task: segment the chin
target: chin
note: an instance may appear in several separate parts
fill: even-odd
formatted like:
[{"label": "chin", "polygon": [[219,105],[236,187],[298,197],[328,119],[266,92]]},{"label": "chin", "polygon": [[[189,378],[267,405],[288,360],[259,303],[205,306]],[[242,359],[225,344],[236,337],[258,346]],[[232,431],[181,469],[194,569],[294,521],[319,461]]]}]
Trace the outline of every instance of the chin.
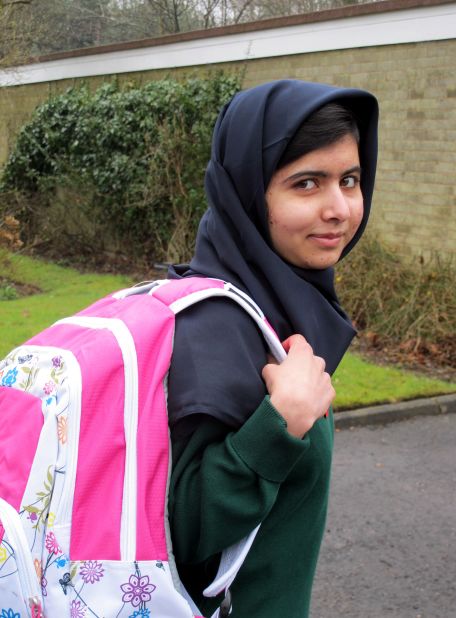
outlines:
[{"label": "chin", "polygon": [[299,267],[304,269],[317,270],[324,270],[332,267],[336,265],[340,258],[340,253],[336,256],[331,256],[331,259],[329,256],[325,256],[319,260],[318,258],[309,260],[299,260],[295,262],[295,265]]}]

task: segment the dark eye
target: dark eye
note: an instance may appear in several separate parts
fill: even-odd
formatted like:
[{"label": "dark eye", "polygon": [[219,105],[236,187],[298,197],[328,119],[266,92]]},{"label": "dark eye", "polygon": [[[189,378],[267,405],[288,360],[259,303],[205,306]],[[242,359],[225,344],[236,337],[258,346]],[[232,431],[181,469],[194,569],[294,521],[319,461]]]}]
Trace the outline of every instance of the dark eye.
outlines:
[{"label": "dark eye", "polygon": [[340,185],[346,188],[354,188],[359,182],[359,178],[355,176],[348,176],[343,178]]},{"label": "dark eye", "polygon": [[310,190],[314,189],[317,185],[316,181],[312,179],[301,179],[296,185],[296,187],[302,189],[306,190]]}]

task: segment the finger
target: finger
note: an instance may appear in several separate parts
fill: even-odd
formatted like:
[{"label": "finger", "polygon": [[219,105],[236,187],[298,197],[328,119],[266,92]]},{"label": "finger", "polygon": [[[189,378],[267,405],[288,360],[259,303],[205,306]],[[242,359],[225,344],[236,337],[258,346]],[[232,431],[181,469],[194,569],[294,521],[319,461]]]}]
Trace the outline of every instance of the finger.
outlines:
[{"label": "finger", "polygon": [[336,396],[336,390],[335,390],[333,385],[332,384],[331,376],[327,373],[326,372],[323,374],[327,381],[328,385],[327,393],[328,399],[328,407],[334,400]]},{"label": "finger", "polygon": [[289,337],[284,341],[283,340],[282,344],[284,348],[287,353],[289,352],[291,347],[295,345],[301,344],[305,344],[309,345],[307,341],[302,335],[298,334],[294,334]]},{"label": "finger", "polygon": [[275,369],[273,364],[268,364],[263,367],[262,372],[262,378],[267,386],[271,383],[272,378],[271,371],[271,370]]}]

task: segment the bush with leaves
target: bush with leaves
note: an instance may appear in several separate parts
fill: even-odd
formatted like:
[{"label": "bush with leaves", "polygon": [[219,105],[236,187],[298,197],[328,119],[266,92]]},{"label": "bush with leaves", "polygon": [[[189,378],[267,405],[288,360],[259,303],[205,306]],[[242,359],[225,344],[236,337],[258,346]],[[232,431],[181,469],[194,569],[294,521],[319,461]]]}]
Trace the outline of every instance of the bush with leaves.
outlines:
[{"label": "bush with leaves", "polygon": [[6,216],[2,221],[0,218],[0,301],[5,300],[13,300],[17,298],[18,294],[12,280],[14,273],[14,269],[10,257],[10,252],[20,249],[22,245],[20,238],[20,224],[13,216]]},{"label": "bush with leaves", "polygon": [[360,330],[377,341],[380,347],[391,346],[405,352],[425,350],[446,364],[456,367],[456,297],[453,290],[456,273],[455,264],[449,259],[445,259],[436,254],[426,260],[418,256],[408,262],[400,257],[391,246],[380,240],[370,231],[363,238],[353,252],[336,267],[336,279],[340,300]]},{"label": "bush with leaves", "polygon": [[[141,256],[157,260],[182,260],[190,254],[198,221],[206,206],[203,185],[204,172],[209,158],[212,128],[219,110],[240,88],[240,76],[216,73],[205,79],[195,78],[181,82],[171,79],[150,82],[141,87],[105,84],[92,94],[87,87],[71,89],[37,108],[32,119],[21,131],[3,172],[2,191],[16,194],[16,210],[8,213],[28,218],[29,235],[26,240],[68,253],[80,251],[92,252],[119,251],[135,259]],[[11,200],[7,200],[3,210],[11,208]]]}]

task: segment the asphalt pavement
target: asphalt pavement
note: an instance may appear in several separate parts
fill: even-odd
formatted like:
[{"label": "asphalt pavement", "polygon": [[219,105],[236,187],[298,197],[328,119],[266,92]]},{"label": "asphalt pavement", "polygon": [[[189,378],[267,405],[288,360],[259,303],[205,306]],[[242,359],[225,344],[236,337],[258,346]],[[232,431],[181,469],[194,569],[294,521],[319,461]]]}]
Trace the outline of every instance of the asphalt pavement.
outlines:
[{"label": "asphalt pavement", "polygon": [[388,423],[395,419],[393,406],[383,410],[387,415],[369,419],[366,412],[347,413],[337,421],[331,497],[326,531],[314,587],[311,618],[456,618],[456,414],[448,413],[455,411],[456,396],[427,400],[434,408],[434,414],[412,414],[413,402],[400,422]]}]

